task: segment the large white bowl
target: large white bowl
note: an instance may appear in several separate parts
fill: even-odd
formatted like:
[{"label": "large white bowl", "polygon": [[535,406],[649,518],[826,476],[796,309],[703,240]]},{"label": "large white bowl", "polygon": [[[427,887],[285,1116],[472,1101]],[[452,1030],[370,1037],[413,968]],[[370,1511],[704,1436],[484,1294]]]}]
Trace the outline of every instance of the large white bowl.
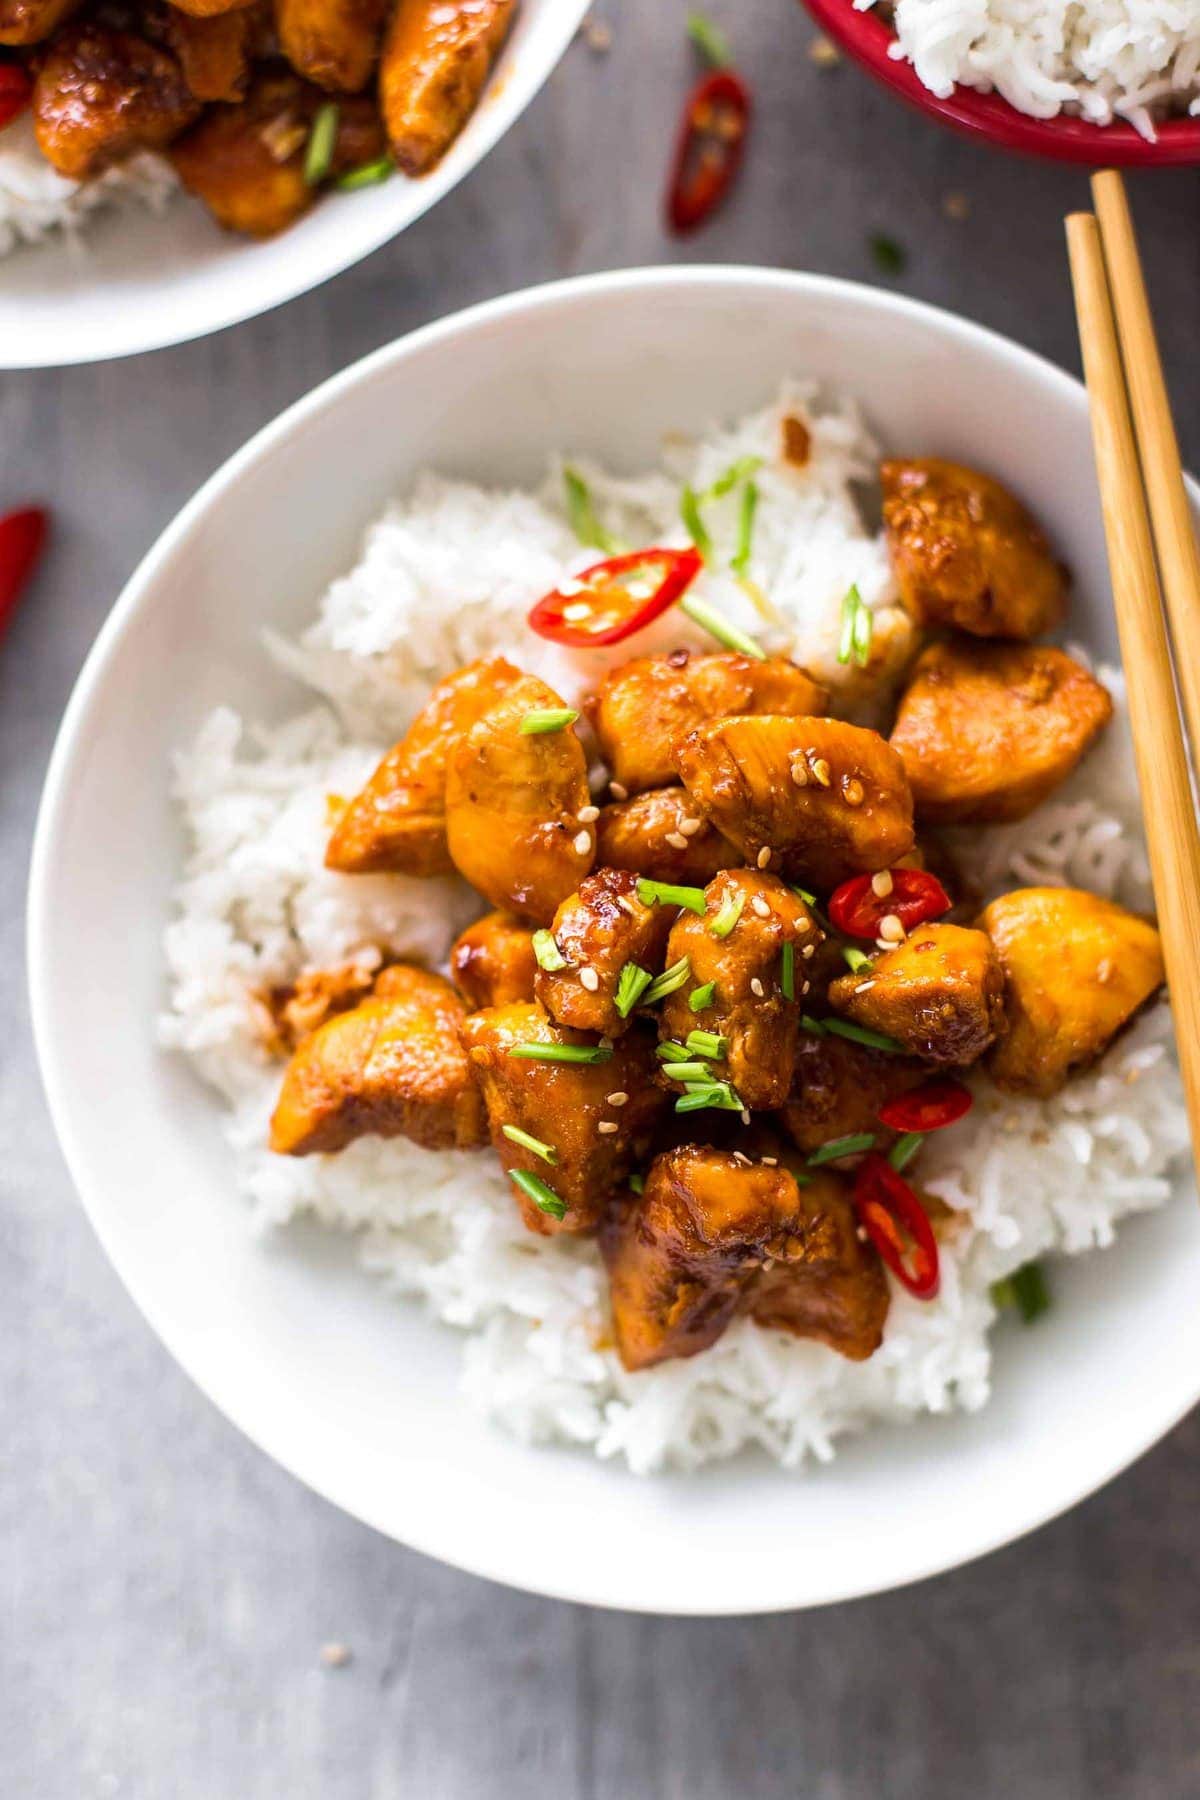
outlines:
[{"label": "large white bowl", "polygon": [[395,237],[439,201],[491,150],[546,81],[578,27],[591,0],[522,0],[520,12],[480,105],[450,152],[434,172],[416,181],[397,176],[379,187],[329,197],[281,236],[259,244],[221,231],[200,203],[181,195],[161,215],[139,207],[106,212],[90,220],[77,243],[57,235],[0,261],[0,368],[44,367],[100,361],[184,342],[259,314],[322,283]]},{"label": "large white bowl", "polygon": [[1034,498],[1077,576],[1076,630],[1107,655],[1115,652],[1083,391],[1068,377],[1015,346],[950,316],[883,293],[811,277],[742,270],[686,269],[588,278],[497,301],[422,331],[336,377],[261,433],[201,490],[141,565],[104,629],[71,701],[51,767],[37,835],[30,905],[30,962],[36,1035],[55,1121],[86,1208],[128,1288],[183,1367],[250,1437],[315,1489],[395,1538],[461,1567],[554,1596],[663,1613],[740,1613],[809,1606],[886,1588],[951,1567],[1020,1535],[1088,1494],[1157,1440],[1200,1396],[1200,1217],[1189,1185],[1160,1213],[1124,1227],[1117,1248],[1055,1271],[1055,1308],[1034,1329],[1002,1331],[992,1404],[981,1413],[871,1434],[848,1445],[832,1466],[797,1476],[748,1458],[693,1478],[641,1479],[582,1454],[522,1448],[472,1415],[455,1388],[462,1340],[374,1285],[335,1238],[296,1231],[265,1245],[249,1236],[212,1099],[180,1062],[155,1049],[153,1022],[164,993],[160,938],[182,846],[167,794],[168,757],[216,702],[281,716],[302,698],[260,651],[260,627],[296,628],[330,578],[352,561],[363,525],[422,464],[485,480],[536,480],[551,446],[569,446],[631,468],[655,457],[660,434],[764,403],[785,371],[811,373],[858,394],[890,445],[981,462]]}]

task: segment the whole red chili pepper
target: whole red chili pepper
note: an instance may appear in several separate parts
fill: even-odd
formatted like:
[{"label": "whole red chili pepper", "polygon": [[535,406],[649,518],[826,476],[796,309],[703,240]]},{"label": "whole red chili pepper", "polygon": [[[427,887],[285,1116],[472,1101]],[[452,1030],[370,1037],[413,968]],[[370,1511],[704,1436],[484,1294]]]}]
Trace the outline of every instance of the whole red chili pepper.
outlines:
[{"label": "whole red chili pepper", "polygon": [[32,82],[23,68],[17,63],[0,61],[0,130],[6,126],[26,108],[32,93]]},{"label": "whole red chili pepper", "polygon": [[924,870],[899,868],[891,871],[891,889],[885,896],[877,895],[873,885],[873,876],[866,874],[854,877],[841,884],[830,897],[828,910],[831,921],[845,935],[867,939],[877,939],[881,920],[890,915],[896,916],[907,931],[950,910],[952,902],[937,878]]},{"label": "whole red chili pepper", "polygon": [[0,635],[6,629],[22,592],[42,552],[48,529],[49,515],[43,508],[29,507],[12,511],[0,517]]},{"label": "whole red chili pepper", "polygon": [[961,1119],[973,1106],[973,1098],[969,1090],[959,1081],[946,1077],[933,1079],[885,1104],[879,1109],[877,1117],[887,1128],[903,1133],[927,1133],[945,1128]]},{"label": "whole red chili pepper", "polygon": [[703,559],[693,546],[682,550],[650,548],[608,559],[583,571],[577,578],[540,599],[528,615],[529,626],[540,635],[558,643],[574,646],[598,646],[620,642],[653,620],[680,598],[703,567]]},{"label": "whole red chili pepper", "polygon": [[876,1151],[865,1155],[856,1174],[854,1193],[855,1213],[888,1269],[917,1299],[932,1300],[940,1287],[939,1250],[930,1221],[916,1193],[896,1170]]},{"label": "whole red chili pepper", "polygon": [[742,161],[751,113],[750,95],[745,83],[731,68],[719,68],[702,78],[686,101],[667,198],[667,214],[671,229],[681,235],[697,228],[721,203],[733,182]]}]

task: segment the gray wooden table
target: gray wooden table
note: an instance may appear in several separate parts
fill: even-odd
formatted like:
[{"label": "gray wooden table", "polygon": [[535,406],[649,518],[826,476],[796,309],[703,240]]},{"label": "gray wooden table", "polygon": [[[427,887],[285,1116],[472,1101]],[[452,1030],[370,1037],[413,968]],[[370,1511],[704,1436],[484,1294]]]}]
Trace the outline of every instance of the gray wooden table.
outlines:
[{"label": "gray wooden table", "polygon": [[[21,943],[24,874],[37,794],[60,710],[103,615],[146,547],[203,478],[257,427],[329,373],[415,325],[482,297],[557,275],[680,257],[659,229],[660,174],[690,61],[682,36],[685,0],[599,0],[614,43],[605,57],[577,42],[543,95],[491,160],[427,220],[340,280],[268,317],[198,344],[106,367],[0,378],[0,497],[41,492],[55,509],[59,535],[43,581],[0,653],[0,1005],[0,1203],[4,1328],[0,1333],[0,1738],[4,1795],[20,1800],[462,1800],[552,1794],[559,1800],[775,1799],[1192,1800],[1200,1793],[1200,1603],[1194,1578],[1200,1421],[1195,1416],[1118,1484],[1024,1543],[932,1585],[815,1615],[710,1623],[641,1620],[527,1598],[454,1573],[384,1541],[311,1496],[237,1435],[173,1366],[114,1279],[77,1204],[49,1127],[28,1038]],[[738,201],[686,254],[877,278],[867,239],[883,231],[909,251],[901,289],[968,313],[1072,368],[1077,364],[1060,220],[1086,197],[1080,173],[994,158],[907,114],[850,68],[822,71],[806,55],[812,32],[790,0],[714,0],[760,100],[756,137]],[[1141,178],[1133,188],[1186,447],[1200,461],[1198,172]],[[335,1668],[320,1653],[336,1642],[352,1654]]]}]

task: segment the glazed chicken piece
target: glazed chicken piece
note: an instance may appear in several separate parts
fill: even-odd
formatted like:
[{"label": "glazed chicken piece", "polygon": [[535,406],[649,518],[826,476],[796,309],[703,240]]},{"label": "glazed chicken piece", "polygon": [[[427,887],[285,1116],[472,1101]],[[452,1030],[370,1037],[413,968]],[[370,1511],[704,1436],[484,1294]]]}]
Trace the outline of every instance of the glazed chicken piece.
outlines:
[{"label": "glazed chicken piece", "polygon": [[553,943],[566,965],[560,969],[538,968],[534,994],[553,1020],[568,1027],[618,1037],[634,1023],[631,1009],[623,1016],[616,1005],[622,971],[629,963],[652,975],[661,970],[674,911],[659,904],[645,905],[638,897],[638,877],[629,871],[601,868],[581,882],[578,892],[566,899],[557,911],[552,928]]},{"label": "glazed chicken piece", "polygon": [[1004,1027],[1003,972],[990,940],[983,931],[941,923],[918,925],[902,943],[875,956],[870,967],[833,982],[827,996],[832,1007],[861,1026],[893,1038],[911,1054],[939,1064],[968,1065],[979,1058]]},{"label": "glazed chicken piece", "polygon": [[499,698],[522,679],[521,671],[501,657],[474,661],[438,684],[402,739],[386,754],[364,789],[348,805],[330,839],[325,856],[326,867],[345,873],[405,873],[425,877],[453,872],[454,865],[446,841],[445,797],[447,764],[452,744]]},{"label": "glazed chicken piece", "polygon": [[987,906],[979,922],[995,946],[1005,978],[1007,1024],[989,1058],[989,1071],[999,1086],[1016,1093],[1045,1099],[1059,1091],[1073,1072],[1094,1062],[1138,1009],[1161,987],[1165,976],[1159,933],[1152,923],[1097,895],[1069,888],[1026,888],[1007,893]]},{"label": "glazed chicken piece", "polygon": [[645,877],[674,884],[705,886],[719,870],[739,865],[742,859],[737,849],[696,812],[686,790],[679,785],[643,791],[630,799],[603,807],[597,825],[597,860],[599,865],[632,870]]},{"label": "glazed chicken piece", "polygon": [[270,1128],[270,1148],[288,1156],[338,1152],[361,1135],[404,1136],[429,1149],[467,1148],[484,1142],[483,1109],[458,1034],[466,1016],[461,1002],[443,978],[399,963],[380,974],[372,997],[349,1011],[338,1013],[302,1040],[289,1062]]},{"label": "glazed chicken piece", "polygon": [[197,18],[210,18],[220,16],[232,11],[239,10],[256,4],[256,0],[170,0],[171,7]]},{"label": "glazed chicken piece", "polygon": [[688,1146],[660,1155],[650,1168],[641,1197],[630,1197],[611,1213],[602,1230],[601,1243],[609,1273],[615,1339],[623,1365],[632,1371],[698,1353],[715,1343],[736,1316],[749,1316],[761,1325],[816,1339],[849,1358],[863,1361],[879,1347],[889,1303],[886,1278],[875,1250],[858,1240],[848,1186],[823,1170],[802,1188],[784,1167],[745,1162],[724,1151]]},{"label": "glazed chicken piece", "polygon": [[[690,966],[689,980],[660,1004],[659,1029],[662,1040],[684,1046],[691,1031],[709,1032],[727,1041],[724,1055],[712,1063],[714,1078],[728,1081],[745,1108],[772,1108],[784,1105],[791,1090],[807,966],[822,936],[803,901],[778,878],[747,869],[723,871],[705,889],[705,916],[682,911],[672,928],[665,955],[668,968],[686,956]],[[691,995],[713,983],[713,997],[699,1010],[692,1010]],[[786,944],[791,946],[791,999],[784,994]],[[677,1093],[683,1092],[665,1064],[662,1079]]]},{"label": "glazed chicken piece", "polygon": [[164,13],[165,39],[180,65],[186,87],[193,97],[200,101],[235,103],[244,98],[249,83],[252,59],[262,44],[263,20],[258,7],[242,8],[207,17],[198,17],[168,6]]},{"label": "glazed chicken piece", "polygon": [[453,983],[470,1011],[533,999],[537,968],[531,931],[506,914],[495,910],[475,922],[460,935],[452,948],[450,962]]},{"label": "glazed chicken piece", "polygon": [[732,714],[819,715],[826,710],[828,692],[796,665],[782,657],[761,660],[734,653],[698,654],[682,649],[668,654],[633,659],[610,672],[588,703],[588,711],[618,797],[677,782],[676,747],[686,734],[706,721]]},{"label": "glazed chicken piece", "polygon": [[378,58],[388,0],[274,0],[275,19],[281,51],[298,74],[321,88],[340,93],[358,93],[367,86]]},{"label": "glazed chicken piece", "polygon": [[792,1141],[807,1154],[836,1139],[883,1130],[877,1117],[880,1107],[929,1080],[929,1067],[914,1059],[862,1045],[832,1034],[817,1036],[803,1031],[799,1039],[791,1097],[779,1116]]},{"label": "glazed chicken piece", "polygon": [[361,964],[349,963],[330,970],[312,970],[301,973],[294,983],[270,989],[264,998],[272,1023],[273,1040],[270,1047],[277,1053],[291,1053],[303,1038],[334,1016],[358,1005],[373,989],[377,972],[366,968]]},{"label": "glazed chicken piece", "polygon": [[[628,1033],[608,1050],[583,1035],[555,1024],[537,1004],[517,1004],[477,1011],[466,1020],[461,1035],[485,1101],[492,1142],[506,1170],[523,1170],[547,1183],[567,1209],[561,1222],[514,1187],[526,1226],[542,1235],[589,1232],[598,1224],[609,1197],[647,1153],[657,1117],[668,1102],[654,1080],[653,1038],[641,1029]],[[603,1060],[586,1064],[526,1059],[512,1053],[520,1045],[599,1047]],[[551,1150],[550,1161],[504,1135],[505,1125],[520,1130]]]},{"label": "glazed chicken piece", "polygon": [[201,105],[188,91],[177,59],[138,35],[89,21],[64,27],[48,48],[33,86],[32,109],[37,144],[49,163],[63,176],[80,181],[138,150],[162,150],[197,117]]},{"label": "glazed chicken piece", "polygon": [[538,678],[523,674],[450,747],[446,788],[446,830],[450,854],[459,872],[495,906],[540,925],[549,924],[562,900],[575,891],[592,866],[595,844],[590,799],[585,754],[573,728],[528,733],[521,730],[528,714],[562,709],[562,700]]},{"label": "glazed chicken piece", "polygon": [[384,36],[379,77],[379,99],[392,152],[400,169],[408,175],[423,175],[439,161],[474,110],[515,11],[516,0],[398,0]]},{"label": "glazed chicken piece", "polygon": [[1111,717],[1113,705],[1106,689],[1082,666],[1060,650],[1044,646],[956,641],[931,645],[919,659],[902,700],[890,742],[904,762],[919,820],[942,824],[1016,821],[1025,817],[1068,777]]},{"label": "glazed chicken piece", "polygon": [[885,461],[882,465],[883,515],[892,561],[905,605],[919,624],[955,627],[977,636],[1030,639],[1054,629],[1065,613],[1068,585],[1065,570],[1054,558],[1044,536],[1023,505],[996,480],[961,465],[933,458]]},{"label": "glazed chicken piece", "polygon": [[746,860],[821,891],[829,891],[849,876],[890,867],[913,848],[912,797],[900,757],[878,734],[834,719],[761,716],[716,719],[687,734],[676,750],[678,769],[698,811],[742,850]]},{"label": "glazed chicken piece", "polygon": [[0,45],[22,46],[45,41],[70,14],[77,10],[81,0],[0,0]]}]

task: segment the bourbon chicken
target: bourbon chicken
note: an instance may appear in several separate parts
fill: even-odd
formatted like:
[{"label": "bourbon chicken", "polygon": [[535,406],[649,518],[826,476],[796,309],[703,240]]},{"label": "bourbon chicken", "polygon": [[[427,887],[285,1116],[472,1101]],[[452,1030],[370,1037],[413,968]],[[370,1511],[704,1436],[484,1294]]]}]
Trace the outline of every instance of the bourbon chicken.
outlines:
[{"label": "bourbon chicken", "polygon": [[982,931],[933,922],[916,928],[903,942],[876,956],[869,967],[842,977],[829,987],[829,1004],[857,1024],[892,1039],[906,1051],[934,1063],[962,1066],[976,1062],[994,1041],[1004,1023],[1004,982],[1000,963],[989,937]]}]

